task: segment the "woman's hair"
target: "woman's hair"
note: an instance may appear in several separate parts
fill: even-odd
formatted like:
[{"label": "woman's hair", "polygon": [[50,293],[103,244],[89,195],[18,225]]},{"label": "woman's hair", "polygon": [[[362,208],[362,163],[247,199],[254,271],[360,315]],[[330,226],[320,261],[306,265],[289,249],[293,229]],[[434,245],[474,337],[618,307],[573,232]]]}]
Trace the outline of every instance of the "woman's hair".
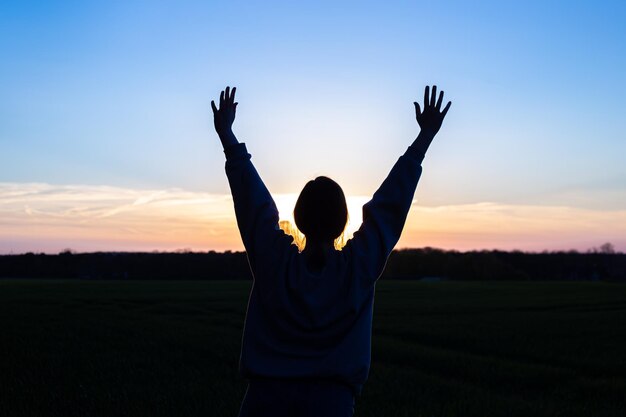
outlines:
[{"label": "woman's hair", "polygon": [[345,196],[341,187],[334,181],[328,177],[320,176],[306,184],[299,196],[294,209],[294,219],[297,227],[305,236],[308,240],[333,241],[342,235],[347,223],[348,213]]}]

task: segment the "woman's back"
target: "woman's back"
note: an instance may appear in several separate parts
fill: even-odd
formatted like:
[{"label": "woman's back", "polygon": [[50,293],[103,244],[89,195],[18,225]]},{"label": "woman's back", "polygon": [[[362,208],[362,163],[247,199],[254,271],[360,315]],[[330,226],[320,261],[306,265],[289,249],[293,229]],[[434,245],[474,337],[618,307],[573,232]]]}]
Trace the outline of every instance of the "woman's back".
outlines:
[{"label": "woman's back", "polygon": [[319,378],[335,380],[349,385],[358,394],[367,377],[370,363],[372,315],[375,283],[382,272],[388,256],[399,238],[421,173],[421,159],[415,148],[410,148],[399,159],[384,182],[364,209],[362,226],[341,251],[329,250],[325,252],[325,263],[321,269],[312,271],[306,251],[300,254],[291,237],[278,228],[278,213],[273,200],[251,162],[251,157],[243,143],[226,149],[227,159],[226,170],[233,196],[238,223],[254,279],[246,316],[240,364],[241,374],[248,378]]}]

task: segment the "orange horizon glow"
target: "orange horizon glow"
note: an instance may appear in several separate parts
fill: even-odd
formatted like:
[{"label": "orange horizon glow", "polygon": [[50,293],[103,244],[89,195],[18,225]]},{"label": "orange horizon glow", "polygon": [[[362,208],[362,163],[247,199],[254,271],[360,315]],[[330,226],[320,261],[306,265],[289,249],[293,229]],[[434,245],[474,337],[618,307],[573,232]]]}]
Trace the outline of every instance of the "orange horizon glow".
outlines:
[{"label": "orange horizon glow", "polygon": [[[114,187],[76,186],[54,186],[46,184],[6,184],[0,184],[0,253],[16,253],[35,252],[56,253],[67,248],[80,252],[103,251],[172,251],[184,249],[199,251],[244,250],[235,220],[232,198],[228,195],[203,193],[180,190],[138,190]],[[482,203],[424,207],[414,202],[397,248],[426,247],[461,250],[493,249],[535,251],[576,249],[583,251],[610,241],[619,252],[626,250],[626,210],[595,210],[562,206],[515,205],[486,202]],[[346,241],[361,224],[361,207],[370,198],[363,196],[347,196],[350,217],[345,236]],[[293,222],[292,211],[297,195],[293,194],[276,194],[275,198],[282,220]]]}]

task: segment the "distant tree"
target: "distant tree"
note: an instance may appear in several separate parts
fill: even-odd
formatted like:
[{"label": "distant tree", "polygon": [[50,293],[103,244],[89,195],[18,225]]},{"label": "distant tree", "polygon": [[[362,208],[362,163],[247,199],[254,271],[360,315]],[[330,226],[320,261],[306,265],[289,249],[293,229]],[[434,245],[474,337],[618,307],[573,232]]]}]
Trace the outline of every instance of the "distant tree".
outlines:
[{"label": "distant tree", "polygon": [[613,244],[609,242],[607,242],[600,246],[600,248],[599,252],[605,254],[615,254],[616,252]]},{"label": "distant tree", "polygon": [[609,242],[603,244],[599,247],[593,247],[588,250],[588,253],[605,254],[614,254],[617,252],[616,251],[613,244]]}]

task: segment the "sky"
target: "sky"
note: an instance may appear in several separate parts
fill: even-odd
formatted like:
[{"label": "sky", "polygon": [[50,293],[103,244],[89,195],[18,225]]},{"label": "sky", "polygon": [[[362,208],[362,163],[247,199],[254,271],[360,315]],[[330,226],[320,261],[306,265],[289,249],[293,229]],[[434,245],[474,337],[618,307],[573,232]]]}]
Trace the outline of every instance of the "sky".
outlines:
[{"label": "sky", "polygon": [[0,8],[0,253],[114,250],[242,250],[224,170],[224,155],[213,128],[210,103],[226,85],[237,86],[238,111],[233,131],[246,143],[256,166],[276,200],[282,218],[289,220],[297,194],[308,180],[324,174],[340,183],[349,199],[351,234],[360,224],[360,210],[419,131],[412,102],[422,98],[424,85],[436,84],[454,104],[426,157],[423,172],[399,247],[433,246],[448,249],[584,250],[609,242],[626,252],[626,3],[622,1],[432,2],[334,2],[229,1],[225,2],[51,2],[7,1]]}]

